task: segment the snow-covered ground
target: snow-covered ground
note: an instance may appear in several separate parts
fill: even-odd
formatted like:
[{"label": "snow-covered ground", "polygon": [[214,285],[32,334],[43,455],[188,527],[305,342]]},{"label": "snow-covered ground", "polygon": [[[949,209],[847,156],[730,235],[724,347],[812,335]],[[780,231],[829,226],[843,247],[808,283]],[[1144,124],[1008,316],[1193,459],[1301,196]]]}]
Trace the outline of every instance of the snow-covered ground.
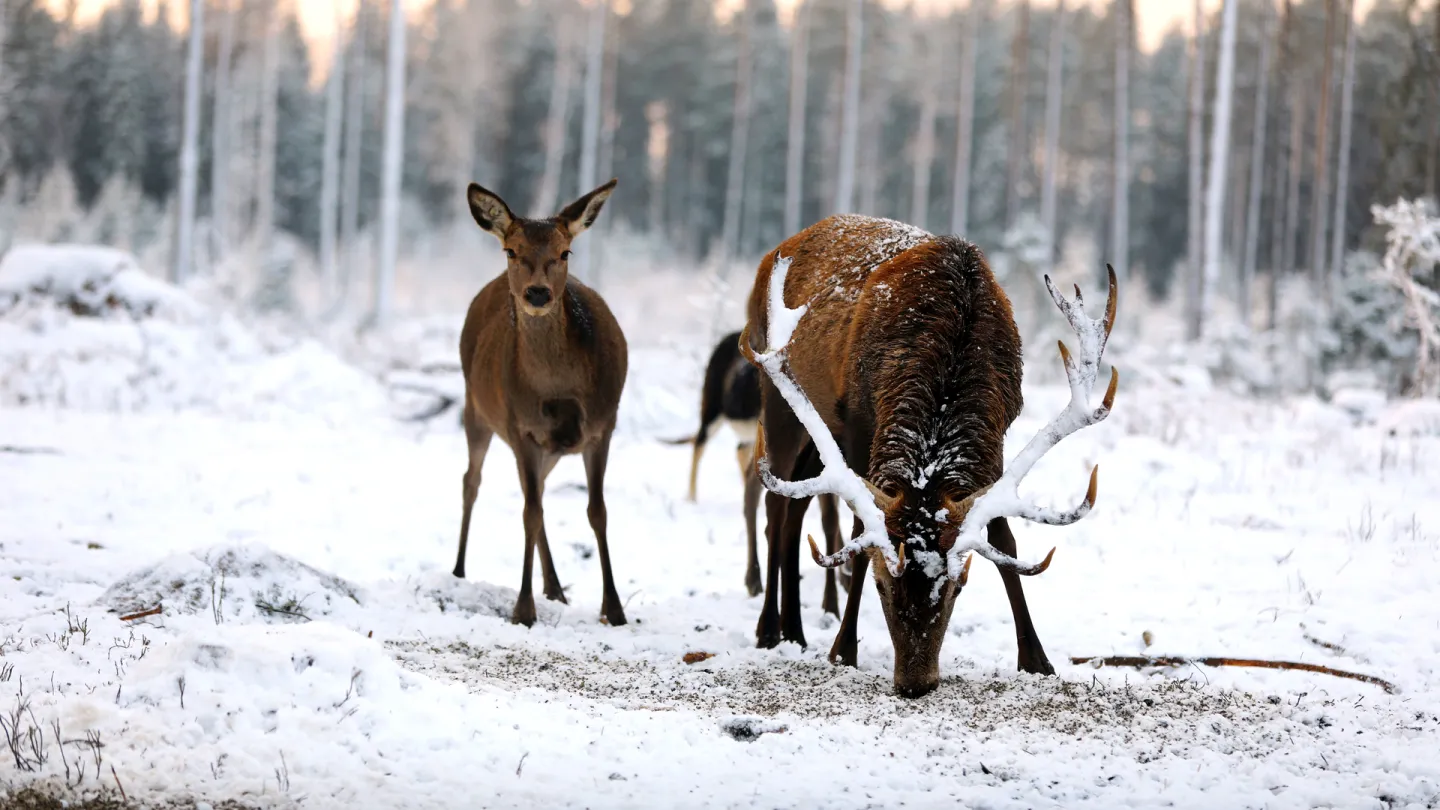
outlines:
[{"label": "snow-covered ground", "polygon": [[[660,441],[691,432],[706,339],[632,334],[631,373],[607,483],[613,563],[631,624],[616,629],[599,623],[600,578],[579,461],[562,462],[548,482],[546,523],[570,606],[542,601],[532,630],[508,624],[523,552],[519,491],[508,449],[493,444],[476,508],[467,582],[452,579],[465,449],[452,412],[422,424],[391,419],[382,387],[318,346],[231,352],[242,340],[203,343],[210,355],[154,359],[145,398],[118,396],[126,377],[97,381],[78,334],[144,327],[11,305],[0,338],[29,335],[24,353],[6,342],[0,440],[0,710],[8,745],[0,746],[0,794],[29,786],[60,796],[124,790],[131,801],[322,807],[1437,807],[1440,792],[1440,435],[1367,423],[1320,401],[1253,402],[1194,384],[1195,374],[1129,373],[1120,341],[1108,353],[1123,373],[1114,416],[1064,442],[1031,473],[1026,489],[1068,503],[1100,462],[1100,501],[1091,516],[1071,528],[1017,527],[1025,559],[1059,546],[1050,571],[1026,582],[1031,610],[1059,677],[1017,675],[1013,627],[998,575],[978,561],[951,623],[938,691],[913,702],[891,695],[889,638],[873,592],[861,611],[859,671],[824,661],[837,624],[820,612],[821,571],[804,563],[807,648],[754,649],[759,600],[746,597],[739,478],[723,431],[703,464],[698,504],[683,500],[689,449]],[[1288,659],[1364,672],[1394,682],[1398,692],[1309,672],[1196,667],[1143,671],[1070,665],[1069,656],[1140,654]],[[1010,453],[1066,401],[1061,386],[1031,385]],[[170,396],[189,368],[208,367],[213,386]],[[126,622],[120,615],[159,605],[164,613]],[[1034,351],[1031,377],[1058,360]]]}]

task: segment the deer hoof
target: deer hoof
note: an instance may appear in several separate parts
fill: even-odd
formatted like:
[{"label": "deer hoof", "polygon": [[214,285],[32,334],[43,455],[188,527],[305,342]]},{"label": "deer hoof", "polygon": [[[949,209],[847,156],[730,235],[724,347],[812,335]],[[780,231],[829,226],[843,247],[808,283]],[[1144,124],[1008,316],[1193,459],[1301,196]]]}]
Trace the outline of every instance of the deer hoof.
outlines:
[{"label": "deer hoof", "polygon": [[747,573],[745,583],[750,597],[754,597],[759,595],[763,592],[763,588],[758,568]]},{"label": "deer hoof", "polygon": [[515,624],[523,625],[527,627],[531,627],[535,624],[537,616],[535,607],[532,600],[527,603],[517,603],[512,613],[511,622]]}]

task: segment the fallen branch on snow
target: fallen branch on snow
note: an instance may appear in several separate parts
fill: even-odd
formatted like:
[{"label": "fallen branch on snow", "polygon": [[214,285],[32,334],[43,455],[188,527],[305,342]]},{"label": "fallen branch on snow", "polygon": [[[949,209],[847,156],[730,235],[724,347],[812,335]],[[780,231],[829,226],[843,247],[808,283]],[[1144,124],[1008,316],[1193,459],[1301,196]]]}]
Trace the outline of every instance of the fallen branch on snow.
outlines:
[{"label": "fallen branch on snow", "polygon": [[155,607],[119,617],[121,621],[131,621],[151,616],[162,614],[163,605],[157,605]]},{"label": "fallen branch on snow", "polygon": [[1103,656],[1080,657],[1072,656],[1070,660],[1072,664],[1090,663],[1096,666],[1158,667],[1175,667],[1189,665],[1202,665],[1216,667],[1250,667],[1314,672],[1363,682],[1379,686],[1391,695],[1398,691],[1394,684],[1374,676],[1340,670],[1320,665],[1296,662],[1220,657],[1195,657]]}]

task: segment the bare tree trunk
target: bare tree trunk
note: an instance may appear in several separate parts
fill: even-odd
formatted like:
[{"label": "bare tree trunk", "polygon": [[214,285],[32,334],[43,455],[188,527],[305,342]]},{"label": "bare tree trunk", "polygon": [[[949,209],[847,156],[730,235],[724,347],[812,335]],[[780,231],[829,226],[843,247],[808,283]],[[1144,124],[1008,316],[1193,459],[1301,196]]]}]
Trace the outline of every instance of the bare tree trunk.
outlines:
[{"label": "bare tree trunk", "polygon": [[751,75],[753,67],[752,42],[755,8],[754,0],[744,0],[739,22],[737,50],[736,81],[727,172],[725,204],[723,214],[721,243],[719,252],[721,273],[726,274],[731,259],[737,251],[745,180],[746,153],[751,114]]},{"label": "bare tree trunk", "polygon": [[[592,0],[587,44],[579,178],[578,196],[596,187],[600,182],[597,176],[602,82],[607,17],[609,12],[609,0]],[[591,272],[596,266],[592,259],[598,240],[598,234],[592,234],[587,244],[579,245],[572,263],[573,269],[581,278],[598,287],[600,282]]]},{"label": "bare tree trunk", "polygon": [[[617,82],[619,53],[618,29],[613,36],[607,37],[605,43],[605,62],[602,74],[601,105],[601,120],[597,169],[597,178],[606,178],[613,177],[615,136],[618,128],[618,86]],[[605,218],[603,232],[608,233],[618,220],[615,216]]]},{"label": "bare tree trunk", "polygon": [[1292,90],[1291,113],[1291,122],[1287,200],[1286,207],[1282,270],[1288,274],[1296,271],[1297,257],[1301,179],[1303,156],[1304,115],[1307,99],[1300,79],[1295,78]]},{"label": "bare tree trunk", "polygon": [[[1047,263],[1055,260],[1057,216],[1057,179],[1061,114],[1065,20],[1065,0],[1057,0],[1051,31],[1047,69],[1044,163],[1040,215],[1048,245],[1046,256]],[[1117,40],[1117,82],[1122,68],[1119,63],[1121,46]],[[1118,0],[1117,8],[1123,5],[1124,0]],[[1117,120],[1119,116],[1119,102],[1117,97]]]},{"label": "bare tree trunk", "polygon": [[346,60],[348,73],[345,104],[344,147],[340,201],[341,234],[339,247],[343,257],[340,269],[339,286],[334,295],[327,317],[334,317],[342,311],[347,301],[351,281],[359,271],[359,213],[362,154],[362,135],[365,80],[364,71],[369,4],[367,0],[360,0],[356,9]]},{"label": "bare tree trunk", "polygon": [[1353,118],[1353,95],[1355,64],[1356,28],[1354,0],[1346,0],[1345,18],[1346,36],[1343,60],[1338,163],[1336,181],[1334,211],[1334,226],[1332,235],[1330,264],[1332,275],[1337,275],[1344,270],[1344,252],[1346,241],[1346,220]]},{"label": "bare tree trunk", "polygon": [[850,0],[848,7],[842,119],[834,213],[847,213],[854,209],[855,174],[858,144],[859,112],[863,34],[863,0]]},{"label": "bare tree trunk", "polygon": [[1269,87],[1273,70],[1273,42],[1271,28],[1273,24],[1273,9],[1268,2],[1263,6],[1265,30],[1261,34],[1259,81],[1256,95],[1248,190],[1247,217],[1238,291],[1237,304],[1242,322],[1247,328],[1251,326],[1251,293],[1257,258],[1268,118],[1269,114]]},{"label": "bare tree trunk", "polygon": [[1017,12],[1017,22],[1011,50],[1009,101],[1009,126],[1007,136],[1007,164],[1005,194],[1005,225],[1006,231],[1014,224],[1019,212],[1020,192],[1025,157],[1028,152],[1028,139],[1026,129],[1026,98],[1028,89],[1029,33],[1030,0],[1020,0]]},{"label": "bare tree trunk", "polygon": [[229,172],[231,151],[229,141],[233,126],[231,88],[233,53],[237,12],[232,0],[225,6],[219,37],[212,113],[211,166],[211,229],[215,243],[215,253],[221,253],[228,248],[232,234],[230,228]]},{"label": "bare tree trunk", "polygon": [[259,139],[259,163],[256,182],[256,220],[254,224],[254,247],[262,278],[268,280],[272,271],[275,190],[278,114],[279,27],[280,0],[269,0],[262,14],[261,23],[264,33],[261,88],[261,109]]},{"label": "bare tree trunk", "polygon": [[194,240],[199,167],[198,150],[201,99],[200,93],[203,68],[205,0],[191,0],[189,27],[189,39],[184,101],[179,187],[179,218],[172,281],[180,283],[194,271]]},{"label": "bare tree trunk", "polygon": [[567,120],[570,108],[570,91],[574,78],[575,64],[569,19],[563,15],[557,23],[555,38],[555,56],[544,135],[545,147],[544,165],[535,198],[531,208],[531,215],[535,217],[547,217],[557,213],[559,202],[559,185],[566,149]]},{"label": "bare tree trunk", "polygon": [[1309,258],[1312,281],[1321,289],[1326,303],[1331,302],[1331,279],[1326,267],[1326,244],[1329,191],[1328,187],[1330,99],[1333,69],[1334,33],[1335,13],[1334,0],[1326,0],[1326,19],[1323,64],[1319,85],[1319,99],[1316,115],[1316,128],[1314,158],[1313,206]]},{"label": "bare tree trunk", "polygon": [[1233,104],[1234,66],[1238,0],[1224,0],[1217,72],[1215,110],[1212,132],[1204,230],[1204,271],[1202,280],[1199,333],[1210,317],[1223,259],[1222,238],[1224,222],[1224,197],[1228,184],[1227,166],[1231,144],[1230,131]]},{"label": "bare tree trunk", "polygon": [[337,3],[335,9],[336,31],[326,88],[326,109],[322,151],[322,169],[320,203],[319,244],[319,268],[327,294],[331,294],[335,286],[336,268],[337,219],[340,154],[344,83],[344,41],[339,11]]},{"label": "bare tree trunk", "polygon": [[372,325],[383,325],[389,316],[397,261],[404,130],[406,57],[406,25],[403,0],[393,0],[390,13],[387,59],[380,225],[380,253],[376,271],[374,306]]},{"label": "bare tree trunk", "polygon": [[678,162],[674,156],[679,143],[672,132],[667,103],[653,100],[644,108],[649,131],[646,147],[648,177],[650,185],[649,206],[647,214],[648,228],[651,233],[658,236],[667,236],[665,213],[667,209],[666,201],[669,167],[672,161]]},{"label": "bare tree trunk", "polygon": [[1190,55],[1189,142],[1188,220],[1187,239],[1187,277],[1189,292],[1187,303],[1187,339],[1197,340],[1201,333],[1203,283],[1202,214],[1203,180],[1203,117],[1205,66],[1204,23],[1200,0],[1194,0],[1194,33]]},{"label": "bare tree trunk", "polygon": [[956,153],[952,186],[952,213],[951,230],[953,234],[963,236],[968,228],[968,216],[974,121],[976,66],[978,46],[978,33],[982,18],[979,3],[983,0],[971,0],[966,16],[960,66]]},{"label": "bare tree trunk", "polygon": [[[1133,0],[1117,0],[1115,55],[1114,146],[1111,234],[1111,248],[1112,262],[1118,278],[1122,281],[1128,277],[1129,223],[1128,201],[1130,168],[1128,155],[1130,114],[1129,95],[1129,63],[1134,34],[1134,13]],[[1055,115],[1058,130],[1058,109]]]},{"label": "bare tree trunk", "polygon": [[922,95],[912,174],[912,192],[910,210],[911,223],[923,229],[928,227],[931,179],[935,150],[935,125],[938,108],[938,90],[937,85],[941,68],[938,48],[933,35],[922,26],[918,40],[924,51],[922,66],[925,75],[921,77]]},{"label": "bare tree trunk", "polygon": [[803,196],[803,180],[807,91],[808,87],[808,45],[811,10],[815,0],[801,0],[795,11],[790,58],[790,82],[787,132],[786,183],[784,218],[784,232],[787,237],[800,231]]}]

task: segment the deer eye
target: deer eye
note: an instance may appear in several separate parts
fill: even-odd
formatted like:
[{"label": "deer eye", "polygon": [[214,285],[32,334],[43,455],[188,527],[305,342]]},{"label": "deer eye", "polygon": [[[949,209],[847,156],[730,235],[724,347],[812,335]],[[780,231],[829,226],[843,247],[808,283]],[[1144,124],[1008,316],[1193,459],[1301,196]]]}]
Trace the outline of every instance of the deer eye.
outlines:
[{"label": "deer eye", "polygon": [[567,261],[571,256],[571,250],[564,250],[560,255],[560,259],[563,261]]},{"label": "deer eye", "polygon": [[516,259],[516,254],[513,249],[505,248],[505,252],[506,256],[510,259]]}]

